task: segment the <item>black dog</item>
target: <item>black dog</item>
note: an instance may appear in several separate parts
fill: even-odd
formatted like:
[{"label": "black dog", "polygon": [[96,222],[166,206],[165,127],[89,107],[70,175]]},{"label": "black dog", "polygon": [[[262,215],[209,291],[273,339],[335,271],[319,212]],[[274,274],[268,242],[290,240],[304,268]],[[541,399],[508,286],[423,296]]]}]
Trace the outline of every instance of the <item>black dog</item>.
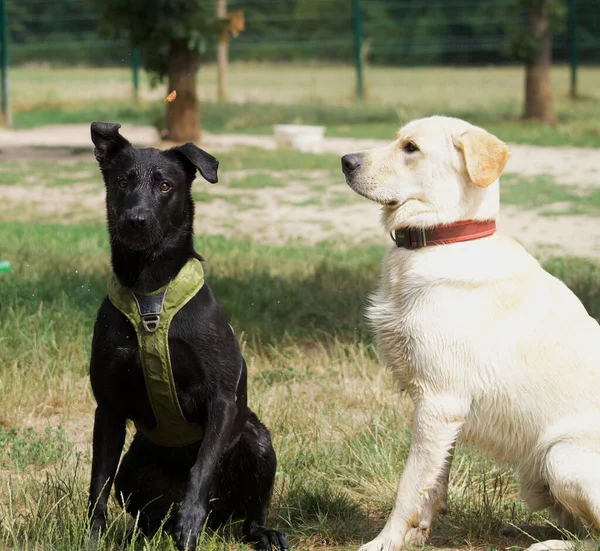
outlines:
[{"label": "black dog", "polygon": [[[205,523],[216,527],[231,518],[243,519],[243,538],[261,548],[288,549],[287,537],[265,526],[277,462],[269,431],[247,406],[247,371],[237,340],[209,286],[205,283],[174,317],[168,329],[168,346],[176,397],[185,421],[203,428],[200,442],[167,448],[148,439],[139,427],[156,427],[158,420],[149,398],[136,330],[127,318],[107,297],[101,306],[95,323],[90,371],[92,388],[97,402],[93,439],[93,456],[89,508],[92,546],[106,525],[106,507],[113,479],[118,500],[131,514],[140,515],[140,528],[150,538],[163,524],[173,536],[179,549],[193,549]],[[120,125],[95,122],[91,126],[92,141],[106,187],[107,214],[114,277],[123,288],[142,296],[168,285],[192,258],[201,259],[193,247],[193,204],[190,187],[198,169],[207,181],[216,183],[218,160],[190,143],[165,151],[135,148],[119,134]],[[125,438],[127,418],[134,421],[138,429],[115,477]]]}]

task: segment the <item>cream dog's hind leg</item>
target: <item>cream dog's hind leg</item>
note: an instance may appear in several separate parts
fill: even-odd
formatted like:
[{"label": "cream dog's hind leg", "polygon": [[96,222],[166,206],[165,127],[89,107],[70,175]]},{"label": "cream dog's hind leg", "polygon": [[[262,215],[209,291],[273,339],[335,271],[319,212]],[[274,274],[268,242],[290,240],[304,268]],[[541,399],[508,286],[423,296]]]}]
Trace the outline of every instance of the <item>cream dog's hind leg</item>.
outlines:
[{"label": "cream dog's hind leg", "polygon": [[[550,492],[552,496],[564,510],[562,519],[556,519],[564,523],[576,517],[584,519],[596,530],[600,530],[600,452],[591,449],[590,441],[579,442],[574,440],[554,444],[546,454],[544,460],[544,469]],[[537,543],[529,547],[529,551],[567,550],[575,548],[574,542],[567,540],[549,540]],[[587,538],[584,542],[588,548],[594,547],[594,541]],[[569,527],[565,526],[567,530],[576,526]]]},{"label": "cream dog's hind leg", "polygon": [[415,405],[415,416],[410,451],[398,488],[394,508],[384,528],[375,539],[361,547],[361,551],[397,551],[403,546],[405,538],[411,526],[420,524],[421,512],[427,492],[434,488],[447,462],[449,453],[456,440],[469,406],[453,396],[422,396]]},{"label": "cream dog's hind leg", "polygon": [[527,536],[536,541],[546,540],[565,539],[566,533],[582,536],[586,533],[582,530],[583,526],[581,522],[552,497],[547,481],[540,477],[540,475],[527,472],[520,475],[520,497],[532,511],[539,511],[549,509],[554,525],[544,524],[539,525],[523,524],[508,526],[502,530],[502,536],[509,538],[520,538]]},{"label": "cream dog's hind leg", "polygon": [[[546,541],[536,543],[528,547],[526,551],[570,551],[576,549],[577,545],[576,543],[569,540],[548,540]],[[593,539],[587,539],[582,542],[585,547],[590,550],[595,549],[597,545]]]}]

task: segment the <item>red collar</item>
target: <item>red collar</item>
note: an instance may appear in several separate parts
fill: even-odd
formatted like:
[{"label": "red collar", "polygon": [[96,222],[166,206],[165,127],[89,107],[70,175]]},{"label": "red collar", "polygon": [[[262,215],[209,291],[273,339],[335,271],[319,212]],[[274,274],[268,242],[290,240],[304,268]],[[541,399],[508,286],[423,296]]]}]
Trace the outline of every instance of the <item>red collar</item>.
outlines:
[{"label": "red collar", "polygon": [[496,230],[496,221],[487,221],[483,222],[479,221],[466,220],[457,222],[447,225],[441,225],[426,229],[408,228],[402,228],[390,233],[393,240],[398,248],[416,249],[429,246],[454,243],[478,239],[494,234]]}]

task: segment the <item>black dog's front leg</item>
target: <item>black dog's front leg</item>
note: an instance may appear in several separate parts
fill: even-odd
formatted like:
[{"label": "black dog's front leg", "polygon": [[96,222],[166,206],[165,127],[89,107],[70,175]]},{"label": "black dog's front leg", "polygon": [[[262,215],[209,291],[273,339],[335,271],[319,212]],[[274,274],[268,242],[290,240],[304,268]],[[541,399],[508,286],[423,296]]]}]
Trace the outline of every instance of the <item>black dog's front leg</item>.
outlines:
[{"label": "black dog's front leg", "polygon": [[122,416],[113,414],[110,408],[104,408],[99,405],[96,410],[93,435],[93,454],[88,513],[91,523],[90,547],[95,548],[99,533],[106,527],[106,512],[108,499],[119,461],[125,438],[126,421]]},{"label": "black dog's front leg", "polygon": [[198,452],[197,458],[190,471],[185,497],[179,508],[174,534],[174,538],[178,549],[194,550],[196,546],[196,541],[202,530],[208,511],[209,491],[215,477],[219,462],[227,445],[230,441],[237,412],[237,406],[230,402],[219,401],[211,404],[204,436]]}]

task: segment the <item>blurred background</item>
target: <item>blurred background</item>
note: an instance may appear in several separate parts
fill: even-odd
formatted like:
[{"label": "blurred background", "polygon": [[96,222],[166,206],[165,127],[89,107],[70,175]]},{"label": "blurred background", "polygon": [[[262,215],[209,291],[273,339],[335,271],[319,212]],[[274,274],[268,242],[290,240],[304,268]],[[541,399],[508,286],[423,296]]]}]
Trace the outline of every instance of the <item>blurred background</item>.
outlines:
[{"label": "blurred background", "polygon": [[[204,128],[210,132],[240,131],[266,134],[275,123],[325,124],[328,135],[391,136],[389,128],[431,112],[455,115],[505,130],[507,139],[532,141],[530,135],[549,133],[520,125],[521,116],[559,125],[545,138],[548,143],[564,141],[584,145],[599,138],[597,106],[600,75],[595,66],[599,60],[600,0],[449,0],[418,3],[410,0],[167,0],[121,2],[116,0],[5,0],[3,60],[10,75],[6,84],[13,124],[17,129],[52,122],[85,122],[94,112],[119,121],[152,124],[171,133],[173,139],[186,139],[180,118],[194,100],[173,73],[177,60],[173,44],[190,52],[185,71],[195,77]],[[179,98],[169,118],[165,118],[159,100],[178,86]],[[199,139],[199,130],[188,129],[187,134]]]},{"label": "blurred background", "polygon": [[[198,177],[190,190],[195,201],[195,241],[209,281],[237,333],[248,365],[250,405],[271,430],[279,462],[270,523],[288,534],[294,550],[353,549],[377,534],[386,520],[410,444],[411,404],[397,389],[379,356],[363,311],[378,281],[381,259],[392,243],[379,224],[379,206],[350,191],[340,171],[340,155],[390,143],[399,126],[414,118],[436,114],[457,116],[484,127],[508,143],[512,153],[501,180],[500,232],[515,238],[574,291],[594,318],[600,313],[600,0],[0,0],[0,391],[0,549],[68,551],[87,548],[86,508],[95,402],[89,386],[88,365],[93,325],[111,269],[105,214],[105,190],[90,140],[91,121],[121,122],[121,133],[136,146],[162,147],[193,140],[220,159],[219,182],[212,187]],[[471,450],[458,447],[450,477],[449,512],[435,524],[430,542],[438,548],[485,551],[514,547],[500,532],[509,523],[547,522],[546,515],[532,515],[520,500],[514,474]],[[133,520],[111,501],[110,529],[99,550],[138,551]],[[226,533],[204,535],[202,549],[245,551],[249,549]],[[142,547],[149,551],[174,551],[174,543],[160,532]]]}]

